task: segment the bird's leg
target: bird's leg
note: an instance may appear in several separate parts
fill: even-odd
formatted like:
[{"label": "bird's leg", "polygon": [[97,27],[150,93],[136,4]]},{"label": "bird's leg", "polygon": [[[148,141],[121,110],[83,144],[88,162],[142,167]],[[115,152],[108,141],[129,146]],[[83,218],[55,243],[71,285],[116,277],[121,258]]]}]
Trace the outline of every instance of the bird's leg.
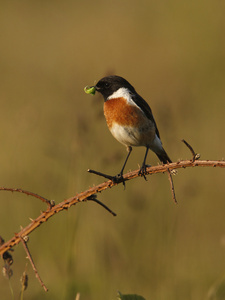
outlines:
[{"label": "bird's leg", "polygon": [[117,175],[120,177],[124,176],[123,175],[123,172],[129,157],[132,151],[132,147],[131,146],[127,146],[128,155],[127,156],[124,163],[122,168],[119,174]]},{"label": "bird's leg", "polygon": [[139,175],[143,176],[145,180],[147,180],[145,175],[146,171],[146,160],[149,148],[147,146],[146,151],[142,165],[139,171]]},{"label": "bird's leg", "polygon": [[111,180],[115,183],[118,183],[123,182],[124,188],[125,186],[125,182],[123,178],[123,172],[127,162],[132,150],[132,147],[131,146],[127,146],[128,155],[127,156],[124,163],[122,168],[119,174],[115,176],[108,175],[94,170],[88,169],[88,172],[98,175]]},{"label": "bird's leg", "polygon": [[[112,181],[117,182],[118,180],[121,181],[121,179],[123,179],[123,172],[129,157],[132,151],[132,147],[131,146],[127,146],[127,149],[128,153],[122,168],[119,174],[112,179],[114,180]],[[125,183],[123,180],[123,183],[123,184],[125,188]]]}]

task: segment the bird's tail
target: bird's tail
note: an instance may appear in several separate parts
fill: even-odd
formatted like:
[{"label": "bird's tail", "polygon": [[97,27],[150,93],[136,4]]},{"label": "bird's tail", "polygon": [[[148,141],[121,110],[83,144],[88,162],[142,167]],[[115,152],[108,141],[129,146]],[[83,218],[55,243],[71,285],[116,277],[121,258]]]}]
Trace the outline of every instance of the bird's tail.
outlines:
[{"label": "bird's tail", "polygon": [[160,152],[159,154],[159,152],[155,154],[157,155],[159,159],[163,164],[172,163],[171,159],[169,157],[164,149],[163,148]]}]

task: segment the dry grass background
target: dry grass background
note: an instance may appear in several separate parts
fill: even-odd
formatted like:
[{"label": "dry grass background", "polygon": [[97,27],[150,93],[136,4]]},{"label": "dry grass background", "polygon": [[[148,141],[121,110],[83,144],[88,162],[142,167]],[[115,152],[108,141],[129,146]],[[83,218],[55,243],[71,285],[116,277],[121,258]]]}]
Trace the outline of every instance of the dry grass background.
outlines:
[{"label": "dry grass background", "polygon": [[[0,18],[0,98],[1,104],[0,133],[1,145],[0,166],[0,185],[27,189],[58,202],[100,182],[100,178],[85,172],[90,167],[113,175],[119,170],[126,154],[124,147],[115,141],[108,131],[103,117],[102,102],[98,96],[92,97],[84,94],[83,88],[110,73],[123,76],[131,82],[152,107],[165,148],[173,160],[190,158],[190,153],[180,141],[183,137],[201,154],[202,159],[224,159],[225,38],[224,2],[208,0],[182,1],[117,1],[48,1],[1,1]],[[166,174],[148,177],[148,183],[141,179],[128,182],[125,192],[121,186],[104,193],[98,197],[118,213],[116,219],[93,203],[82,203],[55,217],[31,234],[29,246],[41,276],[50,291],[44,294],[29,265],[29,286],[23,299],[74,299],[76,292],[81,292],[81,300],[114,299],[117,291],[141,294],[147,299],[180,299],[184,300],[215,299],[207,296],[211,287],[222,280],[225,272],[225,227],[224,170],[195,168],[180,171],[174,179],[178,203],[176,207],[171,200],[169,184]],[[29,223],[28,217],[35,218],[44,206],[35,199],[16,194],[1,192],[0,233],[7,241],[21,226],[25,226]],[[15,295],[19,294],[19,279],[25,267],[26,262],[24,249],[19,245],[14,253],[14,275],[11,280]],[[141,148],[133,152],[127,168],[136,169],[142,161],[145,149]],[[11,299],[7,280],[0,276],[0,299]],[[153,164],[158,164],[157,158],[151,153],[148,159]]]}]

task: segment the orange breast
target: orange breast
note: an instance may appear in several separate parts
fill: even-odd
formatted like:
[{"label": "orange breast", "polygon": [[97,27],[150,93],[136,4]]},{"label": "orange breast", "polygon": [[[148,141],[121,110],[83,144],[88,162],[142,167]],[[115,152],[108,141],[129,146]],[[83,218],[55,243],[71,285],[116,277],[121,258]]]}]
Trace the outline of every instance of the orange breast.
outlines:
[{"label": "orange breast", "polygon": [[104,105],[104,114],[109,128],[110,130],[114,122],[120,125],[129,126],[138,126],[142,125],[148,121],[147,117],[145,116],[139,108],[134,105],[128,105],[126,99],[122,98],[117,98],[111,99],[105,102]]},{"label": "orange breast", "polygon": [[108,100],[104,104],[104,113],[109,129],[114,137],[120,142],[125,145],[130,146],[149,146],[153,141],[155,137],[155,126],[153,122],[145,116],[145,114],[135,105],[128,105],[126,99],[121,97]]}]

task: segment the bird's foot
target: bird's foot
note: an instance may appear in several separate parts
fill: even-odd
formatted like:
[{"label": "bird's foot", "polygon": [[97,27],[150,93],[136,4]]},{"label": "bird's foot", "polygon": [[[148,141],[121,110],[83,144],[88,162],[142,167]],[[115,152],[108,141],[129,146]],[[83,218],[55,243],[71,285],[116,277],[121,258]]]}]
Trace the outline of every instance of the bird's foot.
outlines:
[{"label": "bird's foot", "polygon": [[123,181],[124,181],[123,174],[119,174],[121,173],[118,174],[114,176],[112,176],[112,181],[114,181],[116,183]]},{"label": "bird's foot", "polygon": [[149,167],[146,165],[142,165],[142,166],[139,171],[138,174],[140,176],[144,177],[144,178],[147,182],[147,179],[145,175],[146,173],[146,167]]},{"label": "bird's foot", "polygon": [[117,175],[113,176],[99,172],[94,170],[88,169],[88,172],[91,173],[92,173],[105,178],[111,180],[115,185],[115,183],[119,183],[122,182],[125,188],[125,181],[122,173],[121,173]]},{"label": "bird's foot", "polygon": [[125,181],[122,173],[117,174],[119,175],[113,176],[111,180],[114,182],[112,183],[118,183],[122,182],[125,190]]}]

